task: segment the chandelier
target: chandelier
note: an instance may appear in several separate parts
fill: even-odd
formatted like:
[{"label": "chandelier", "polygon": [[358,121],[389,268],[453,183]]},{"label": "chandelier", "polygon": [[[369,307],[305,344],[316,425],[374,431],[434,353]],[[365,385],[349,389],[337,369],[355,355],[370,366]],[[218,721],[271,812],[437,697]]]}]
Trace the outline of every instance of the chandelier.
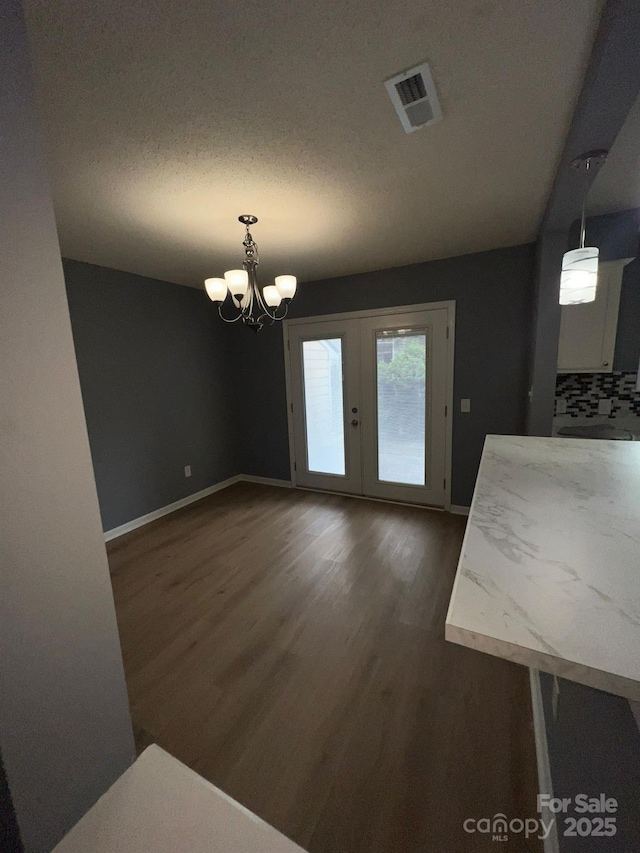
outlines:
[{"label": "chandelier", "polygon": [[[249,215],[242,215],[237,218],[245,227],[245,237],[243,241],[245,256],[241,269],[230,270],[224,273],[224,278],[209,278],[204,281],[206,291],[209,297],[217,307],[220,316],[226,323],[233,323],[240,320],[249,328],[256,332],[260,330],[264,324],[272,324],[276,321],[281,321],[287,316],[289,304],[296,292],[297,281],[295,276],[289,275],[276,276],[274,284],[265,286],[261,291],[257,282],[258,250],[249,229],[258,222],[257,216]],[[228,294],[232,295],[230,303],[236,311],[235,316],[225,316],[223,309]]]}]

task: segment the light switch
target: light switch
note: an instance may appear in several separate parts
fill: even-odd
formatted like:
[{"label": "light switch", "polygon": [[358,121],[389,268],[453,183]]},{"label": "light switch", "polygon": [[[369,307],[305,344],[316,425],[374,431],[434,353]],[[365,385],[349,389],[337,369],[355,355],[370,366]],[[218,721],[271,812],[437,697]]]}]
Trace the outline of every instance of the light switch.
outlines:
[{"label": "light switch", "polygon": [[612,399],[608,398],[598,400],[598,414],[605,415],[611,414],[612,406]]},{"label": "light switch", "polygon": [[186,478],[191,477],[191,467],[190,465],[186,465],[184,468],[184,474]]},{"label": "light switch", "polygon": [[567,410],[567,400],[564,398],[558,398],[556,401],[556,414],[560,415],[561,414],[566,414]]},{"label": "light switch", "polygon": [[464,413],[469,413],[471,408],[471,403],[470,399],[461,399],[461,402],[460,411]]}]

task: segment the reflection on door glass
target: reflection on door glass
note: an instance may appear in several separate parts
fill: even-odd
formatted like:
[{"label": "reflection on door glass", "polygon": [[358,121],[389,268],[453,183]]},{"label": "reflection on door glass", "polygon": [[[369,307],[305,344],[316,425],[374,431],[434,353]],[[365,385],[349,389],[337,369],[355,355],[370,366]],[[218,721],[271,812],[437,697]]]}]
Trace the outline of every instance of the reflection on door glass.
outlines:
[{"label": "reflection on door glass", "polygon": [[339,337],[332,339],[303,341],[303,373],[305,406],[307,461],[309,471],[345,476],[344,425],[342,371],[342,341]]},{"label": "reflection on door glass", "polygon": [[378,453],[378,478],[382,481],[412,485],[425,485],[425,402],[426,380],[426,335],[424,331],[399,330],[391,332],[378,332],[376,336]]}]

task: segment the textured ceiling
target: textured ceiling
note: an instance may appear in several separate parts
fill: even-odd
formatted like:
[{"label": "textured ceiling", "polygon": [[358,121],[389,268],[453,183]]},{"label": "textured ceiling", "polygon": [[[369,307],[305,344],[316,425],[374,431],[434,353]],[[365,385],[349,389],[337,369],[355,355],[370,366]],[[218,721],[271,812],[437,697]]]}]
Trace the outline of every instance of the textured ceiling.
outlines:
[{"label": "textured ceiling", "polygon": [[[254,213],[261,219],[253,234],[260,247],[262,280],[286,271],[308,280],[394,266],[533,240],[550,189],[602,6],[601,0],[430,0],[257,2],[149,0],[26,0],[36,78],[48,141],[55,204],[62,249],[66,256],[195,286],[207,275],[218,275],[241,261],[242,228],[235,219],[239,213]],[[431,63],[445,120],[409,135],[403,131],[383,85],[384,79],[425,59]]]},{"label": "textured ceiling", "polygon": [[640,98],[632,108],[610,151],[606,162],[599,171],[588,196],[588,214],[596,215],[640,207]]}]

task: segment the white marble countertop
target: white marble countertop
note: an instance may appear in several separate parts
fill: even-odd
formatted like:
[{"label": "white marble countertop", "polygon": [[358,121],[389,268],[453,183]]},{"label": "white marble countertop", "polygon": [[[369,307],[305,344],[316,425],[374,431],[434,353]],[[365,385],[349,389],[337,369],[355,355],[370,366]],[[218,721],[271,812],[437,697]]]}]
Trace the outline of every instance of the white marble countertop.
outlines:
[{"label": "white marble countertop", "polygon": [[640,443],[575,439],[504,436],[487,436],[446,622],[445,635],[448,640],[635,700],[640,700]]},{"label": "white marble countertop", "polygon": [[301,848],[156,745],[151,745],[80,820],[54,849],[53,853],[258,853],[306,853]]}]

